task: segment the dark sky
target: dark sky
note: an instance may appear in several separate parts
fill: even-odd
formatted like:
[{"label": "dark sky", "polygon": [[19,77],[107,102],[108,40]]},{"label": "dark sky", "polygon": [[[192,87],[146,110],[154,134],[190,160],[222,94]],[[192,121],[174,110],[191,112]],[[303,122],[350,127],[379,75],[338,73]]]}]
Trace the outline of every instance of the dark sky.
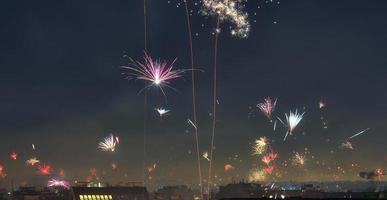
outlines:
[{"label": "dark sky", "polygon": [[[238,39],[230,36],[227,22],[223,23],[219,40],[218,105],[218,124],[214,165],[215,173],[226,182],[232,178],[241,179],[247,176],[249,170],[256,161],[251,155],[251,143],[263,135],[273,140],[273,148],[279,152],[282,161],[289,159],[293,151],[303,151],[306,146],[317,160],[345,168],[347,173],[338,175],[338,179],[355,179],[358,171],[387,167],[386,143],[387,95],[387,21],[387,2],[361,0],[321,1],[313,0],[281,1],[280,4],[249,0],[247,6],[252,26],[250,36],[246,39]],[[138,94],[144,84],[140,81],[127,80],[119,67],[128,63],[126,55],[140,61],[144,49],[142,1],[125,0],[105,1],[43,1],[3,1],[0,7],[0,135],[0,163],[6,167],[8,176],[0,182],[7,184],[13,179],[20,183],[30,183],[36,178],[34,169],[25,166],[24,161],[33,156],[53,165],[56,175],[62,168],[66,173],[66,180],[85,179],[90,168],[96,168],[104,179],[111,182],[141,180],[142,146],[143,94]],[[150,184],[156,186],[163,184],[187,184],[196,183],[195,157],[192,128],[185,123],[191,116],[191,106],[190,73],[185,73],[184,79],[174,80],[172,85],[177,91],[167,90],[167,101],[156,87],[149,91],[147,164],[157,163],[157,169]],[[149,53],[152,57],[170,61],[177,57],[176,69],[190,68],[184,9],[173,0],[169,3],[165,0],[148,0]],[[199,134],[202,151],[208,150],[210,137],[213,48],[215,19],[197,14],[198,6],[189,5],[195,7],[192,18],[194,38],[195,65],[202,70],[197,75]],[[282,142],[286,130],[282,126],[274,133],[265,116],[255,110],[255,106],[267,96],[278,97],[278,107],[275,114],[283,118],[286,111],[298,109],[306,112],[304,119],[293,136]],[[302,180],[332,180],[332,176],[321,175],[327,168],[310,164],[306,169],[290,169],[279,179],[286,180],[296,180],[295,174]],[[97,143],[111,132],[120,136],[122,141],[116,152],[112,154],[97,151]],[[355,149],[351,151],[338,148],[350,135],[367,128],[371,130],[353,140]],[[161,106],[170,109],[172,113],[161,120],[153,109]],[[227,162],[237,168],[230,174],[223,172],[223,167]],[[320,99],[326,100],[327,106],[323,113],[317,106]],[[19,153],[19,160],[11,161],[8,156],[13,150]],[[321,128],[321,116],[327,117],[328,129]],[[118,163],[118,170],[112,171],[110,167],[111,162]],[[242,162],[228,159],[239,155]],[[203,168],[207,169],[208,162],[202,159]],[[38,148],[34,153],[31,148],[33,142]],[[354,163],[359,164],[358,168],[349,168]]]}]

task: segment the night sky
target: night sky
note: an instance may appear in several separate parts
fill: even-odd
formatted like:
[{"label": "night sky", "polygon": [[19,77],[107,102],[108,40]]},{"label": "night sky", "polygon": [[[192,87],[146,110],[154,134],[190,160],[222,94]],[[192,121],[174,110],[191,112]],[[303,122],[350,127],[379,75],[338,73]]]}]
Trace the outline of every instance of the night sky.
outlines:
[{"label": "night sky", "polygon": [[[259,163],[251,154],[251,146],[255,139],[265,136],[272,140],[272,148],[281,154],[278,169],[282,175],[276,180],[355,180],[359,171],[387,167],[386,143],[387,99],[387,1],[352,0],[328,1],[307,0],[272,2],[249,0],[247,6],[251,28],[250,36],[245,39],[233,38],[228,31],[229,23],[223,23],[219,39],[218,76],[218,119],[215,144],[214,169],[219,184],[247,178],[250,169]],[[3,1],[0,7],[0,135],[0,163],[5,167],[7,175],[0,183],[7,185],[12,179],[17,184],[33,184],[43,177],[35,176],[36,169],[25,166],[25,160],[33,156],[53,166],[55,177],[63,168],[66,180],[85,180],[91,168],[97,169],[101,180],[113,183],[142,180],[143,152],[143,93],[138,93],[144,85],[143,81],[128,80],[121,66],[128,64],[130,58],[141,60],[144,48],[143,15],[142,1],[125,0],[107,1],[43,1]],[[190,72],[186,72],[183,79],[173,80],[171,84],[176,90],[166,89],[166,100],[158,88],[154,87],[148,91],[147,165],[158,165],[149,182],[150,187],[168,184],[197,184],[196,158],[192,126],[187,124],[187,119],[192,118],[191,85]],[[174,0],[148,0],[149,55],[168,61],[178,58],[175,69],[190,69],[188,39],[184,7]],[[211,127],[214,30],[216,18],[199,15],[200,3],[196,6],[191,3],[193,36],[197,80],[197,103],[199,135],[201,152],[209,150]],[[305,111],[305,116],[293,135],[283,142],[286,128],[279,124],[275,132],[265,116],[255,106],[268,96],[279,99],[275,115],[282,118],[291,110]],[[303,168],[280,166],[281,162],[290,159],[294,151],[303,152],[306,147],[312,153]],[[115,152],[99,152],[97,143],[110,133],[118,135],[121,141]],[[340,149],[340,144],[352,135],[367,128],[371,130],[351,140],[355,150]],[[160,119],[155,110],[158,106],[171,110],[170,114]],[[226,173],[223,169],[224,164],[234,165],[234,171]],[[19,155],[18,161],[11,160],[8,155],[15,150]],[[205,179],[209,162],[202,158]],[[321,115],[325,118],[328,125],[327,130],[322,127]],[[319,110],[319,100],[326,102],[326,108]],[[316,166],[315,161],[325,162],[327,166]],[[113,162],[119,167],[115,170],[110,169]],[[338,172],[337,166],[344,168],[345,173]],[[36,144],[36,151],[32,151],[31,144]]]}]

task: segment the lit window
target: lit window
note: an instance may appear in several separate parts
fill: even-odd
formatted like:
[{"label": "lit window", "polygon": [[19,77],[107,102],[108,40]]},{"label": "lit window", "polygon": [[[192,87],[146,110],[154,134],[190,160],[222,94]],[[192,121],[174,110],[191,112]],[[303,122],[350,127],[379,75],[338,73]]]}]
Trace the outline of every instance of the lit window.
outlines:
[{"label": "lit window", "polygon": [[91,195],[87,195],[87,197],[89,200],[93,199],[91,197]]},{"label": "lit window", "polygon": [[103,197],[106,199],[108,199],[108,196],[106,195]]},{"label": "lit window", "polygon": [[82,200],[83,199],[83,195],[79,195],[79,198]]},{"label": "lit window", "polygon": [[112,200],[112,196],[110,195],[109,194],[109,199]]}]

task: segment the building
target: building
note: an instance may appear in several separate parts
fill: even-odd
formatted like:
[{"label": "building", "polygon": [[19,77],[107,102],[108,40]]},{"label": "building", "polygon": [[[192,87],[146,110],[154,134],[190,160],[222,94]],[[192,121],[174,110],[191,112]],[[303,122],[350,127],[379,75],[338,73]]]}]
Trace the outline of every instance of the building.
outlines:
[{"label": "building", "polygon": [[73,187],[72,189],[74,200],[149,200],[149,195],[147,190],[145,187],[139,186],[128,187],[122,186],[116,186],[112,187],[108,186],[106,187]]},{"label": "building", "polygon": [[11,193],[11,199],[14,200],[72,200],[72,196],[70,191],[65,189],[59,188],[38,187],[20,187],[19,190],[15,191],[12,195]]},{"label": "building", "polygon": [[155,200],[193,200],[194,198],[194,193],[191,189],[184,185],[180,185],[178,186],[166,186],[159,189],[155,192],[154,197]]}]

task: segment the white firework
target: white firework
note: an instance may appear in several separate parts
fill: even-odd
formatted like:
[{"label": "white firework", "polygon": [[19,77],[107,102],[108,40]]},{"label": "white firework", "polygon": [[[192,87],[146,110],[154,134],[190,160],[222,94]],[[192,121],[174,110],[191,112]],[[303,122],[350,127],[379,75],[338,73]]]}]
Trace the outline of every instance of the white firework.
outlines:
[{"label": "white firework", "polygon": [[298,125],[303,118],[303,116],[305,113],[306,112],[300,113],[299,114],[297,110],[295,110],[295,112],[290,111],[289,114],[286,114],[285,112],[285,119],[286,119],[285,123],[279,118],[278,118],[288,129],[284,138],[284,142],[285,141],[288,135],[292,135],[292,134],[294,130]]},{"label": "white firework", "polygon": [[99,143],[98,148],[102,151],[109,151],[114,152],[116,147],[118,143],[118,139],[117,138],[119,137],[116,137],[112,134],[111,133],[108,137],[104,138],[104,140],[100,142]]},{"label": "white firework", "polygon": [[[235,27],[231,29],[231,35],[237,37],[244,38],[248,37],[250,30],[250,25],[247,12],[243,11],[245,6],[244,5],[248,0],[202,0],[203,8],[202,13],[205,15],[210,15],[217,16],[219,20],[225,21],[226,20],[232,23]],[[221,29],[217,29],[216,32],[219,33]]]},{"label": "white firework", "polygon": [[155,110],[157,111],[160,117],[161,117],[166,114],[170,112],[170,110],[167,110],[163,108],[156,108]]}]

